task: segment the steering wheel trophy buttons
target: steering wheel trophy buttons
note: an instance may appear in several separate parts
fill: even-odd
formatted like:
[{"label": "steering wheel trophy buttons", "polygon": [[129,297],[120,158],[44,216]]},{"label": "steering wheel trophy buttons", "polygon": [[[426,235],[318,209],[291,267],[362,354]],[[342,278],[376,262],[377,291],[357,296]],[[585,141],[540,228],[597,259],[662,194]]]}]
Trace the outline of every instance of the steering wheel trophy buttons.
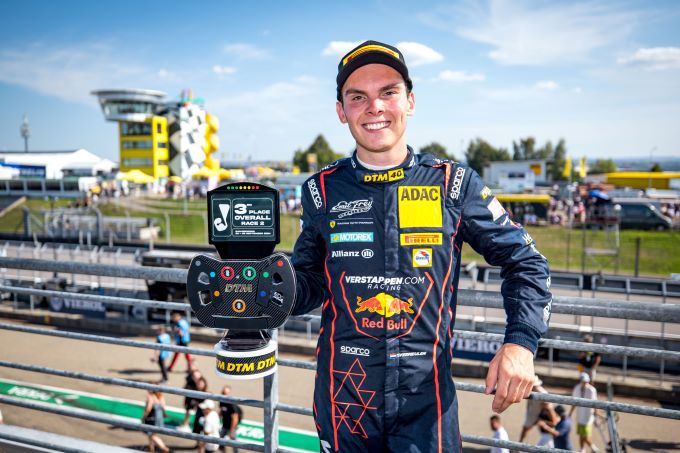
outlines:
[{"label": "steering wheel trophy buttons", "polygon": [[223,279],[228,281],[233,279],[235,275],[234,270],[232,267],[228,266],[223,266],[221,270],[220,269],[220,273]]},{"label": "steering wheel trophy buttons", "polygon": [[268,330],[280,327],[292,311],[295,298],[295,273],[288,257],[281,253],[273,254],[274,247],[280,240],[278,207],[279,203],[278,190],[257,183],[233,183],[208,192],[209,241],[217,250],[221,259],[205,255],[195,256],[189,268],[187,283],[188,298],[197,319],[206,327],[226,329],[223,339],[215,345],[216,361],[216,373],[221,377],[237,379],[252,379],[266,376],[276,372],[277,342],[271,339]]},{"label": "steering wheel trophy buttons", "polygon": [[257,271],[253,267],[249,266],[245,268],[244,268],[242,273],[244,278],[249,281],[254,279],[257,275]]}]

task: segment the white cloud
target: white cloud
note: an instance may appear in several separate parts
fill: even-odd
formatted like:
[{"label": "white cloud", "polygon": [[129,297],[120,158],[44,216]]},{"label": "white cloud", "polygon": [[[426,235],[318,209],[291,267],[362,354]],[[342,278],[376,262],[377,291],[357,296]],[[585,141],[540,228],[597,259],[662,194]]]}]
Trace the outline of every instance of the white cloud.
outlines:
[{"label": "white cloud", "polygon": [[224,53],[241,59],[250,59],[259,60],[269,58],[269,51],[252,44],[246,43],[232,43],[224,45],[223,50]]},{"label": "white cloud", "polygon": [[459,83],[464,82],[469,82],[484,81],[486,78],[483,73],[469,73],[465,71],[443,70],[439,75],[436,80],[455,82]]},{"label": "white cloud", "polygon": [[542,91],[553,91],[559,89],[559,85],[555,82],[551,80],[547,80],[549,81],[541,81],[537,82],[534,86],[535,89]]},{"label": "white cloud", "polygon": [[[543,98],[557,93],[560,88],[559,84],[551,80],[540,81],[530,86],[524,85],[512,87],[495,89],[489,89],[482,92],[482,95],[488,99],[495,101],[504,102],[512,101],[513,102],[524,101]],[[577,91],[571,90],[575,93]]]},{"label": "white cloud", "polygon": [[[457,33],[464,38],[489,45],[493,48],[488,54],[490,58],[502,64],[515,65],[547,65],[552,64],[563,65],[587,61],[594,50],[616,43],[629,34],[635,24],[638,14],[633,11],[621,11],[620,6],[601,2],[574,3],[568,2],[559,4],[551,2],[539,3],[516,0],[490,0],[486,3],[468,2],[456,9],[449,22],[468,24],[457,29]],[[444,19],[433,17],[428,21],[434,25],[440,24]]]},{"label": "white cloud", "polygon": [[435,63],[442,61],[444,59],[443,55],[426,45],[414,42],[399,42],[396,46],[403,54],[406,61],[409,67],[413,66],[417,66]]},{"label": "white cloud", "polygon": [[341,57],[364,41],[331,41],[322,52],[322,56],[330,56]]},{"label": "white cloud", "polygon": [[233,74],[237,72],[237,70],[235,67],[227,66],[215,65],[212,67],[212,71],[216,74],[220,76],[229,75]]},{"label": "white cloud", "polygon": [[104,43],[87,43],[75,46],[51,47],[41,44],[33,44],[19,50],[0,50],[0,81],[30,89],[39,93],[55,97],[71,102],[77,102],[95,106],[96,102],[90,91],[98,89],[108,88],[129,87],[131,83],[137,88],[145,88],[154,87],[159,77],[166,79],[173,74],[164,69],[158,70],[135,62],[133,58],[123,58],[115,47]]},{"label": "white cloud", "polygon": [[676,47],[656,47],[652,48],[644,48],[638,49],[633,55],[619,58],[618,61],[621,64],[641,67],[647,70],[662,70],[676,68],[680,68],[680,48]]}]

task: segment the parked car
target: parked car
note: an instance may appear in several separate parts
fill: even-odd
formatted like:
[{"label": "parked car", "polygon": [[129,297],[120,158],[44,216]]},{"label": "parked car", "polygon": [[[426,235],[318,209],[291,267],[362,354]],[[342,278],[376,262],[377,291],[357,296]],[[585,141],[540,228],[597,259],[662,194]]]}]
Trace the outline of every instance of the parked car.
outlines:
[{"label": "parked car", "polygon": [[653,201],[645,199],[616,199],[614,202],[616,209],[620,211],[620,217],[621,221],[620,226],[623,229],[644,229],[666,230],[672,228],[672,220],[668,217],[661,214],[657,206]]}]

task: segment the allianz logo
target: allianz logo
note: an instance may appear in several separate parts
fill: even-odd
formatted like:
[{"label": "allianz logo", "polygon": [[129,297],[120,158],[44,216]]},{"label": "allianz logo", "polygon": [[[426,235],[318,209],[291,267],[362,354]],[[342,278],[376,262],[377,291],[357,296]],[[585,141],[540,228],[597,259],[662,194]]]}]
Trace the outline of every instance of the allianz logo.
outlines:
[{"label": "allianz logo", "polygon": [[361,257],[367,259],[373,258],[374,254],[373,250],[369,249],[364,249],[360,251],[356,251],[338,250],[332,251],[332,258],[344,258]]},{"label": "allianz logo", "polygon": [[366,357],[370,356],[370,350],[367,348],[360,348],[358,347],[344,346],[345,345],[341,346],[341,353],[345,354],[361,356],[366,356]]}]

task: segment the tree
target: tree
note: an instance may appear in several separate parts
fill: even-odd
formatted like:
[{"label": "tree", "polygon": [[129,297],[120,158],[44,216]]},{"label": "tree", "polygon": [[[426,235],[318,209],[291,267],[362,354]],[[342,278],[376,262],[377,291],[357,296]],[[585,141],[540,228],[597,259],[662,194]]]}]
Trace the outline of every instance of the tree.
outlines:
[{"label": "tree", "polygon": [[553,156],[553,149],[552,144],[549,140],[543,147],[536,148],[536,139],[530,136],[523,139],[521,139],[517,142],[513,141],[513,160],[530,160],[551,159]]},{"label": "tree", "polygon": [[658,163],[654,163],[650,169],[650,172],[662,172],[663,170],[660,164],[657,162]]},{"label": "tree", "polygon": [[293,165],[299,167],[302,172],[306,172],[310,171],[308,159],[308,155],[315,154],[317,161],[317,169],[344,157],[344,155],[333,151],[328,143],[322,134],[319,134],[311,145],[304,151],[299,149],[295,151],[293,159]]},{"label": "tree", "polygon": [[480,174],[482,174],[485,166],[492,161],[507,161],[511,160],[508,150],[504,148],[495,148],[487,142],[480,138],[476,138],[475,140],[470,142],[465,153],[466,160],[468,165]]},{"label": "tree", "polygon": [[550,174],[553,181],[567,180],[567,178],[563,176],[564,168],[566,160],[566,145],[564,139],[560,139],[554,149],[552,157],[552,165],[550,169]]},{"label": "tree", "polygon": [[433,142],[420,148],[419,151],[422,154],[428,153],[440,158],[447,159],[455,161],[456,159],[454,155],[447,153],[447,148],[437,142]]},{"label": "tree", "polygon": [[617,167],[613,159],[599,159],[589,168],[588,174],[599,174],[617,172]]}]

